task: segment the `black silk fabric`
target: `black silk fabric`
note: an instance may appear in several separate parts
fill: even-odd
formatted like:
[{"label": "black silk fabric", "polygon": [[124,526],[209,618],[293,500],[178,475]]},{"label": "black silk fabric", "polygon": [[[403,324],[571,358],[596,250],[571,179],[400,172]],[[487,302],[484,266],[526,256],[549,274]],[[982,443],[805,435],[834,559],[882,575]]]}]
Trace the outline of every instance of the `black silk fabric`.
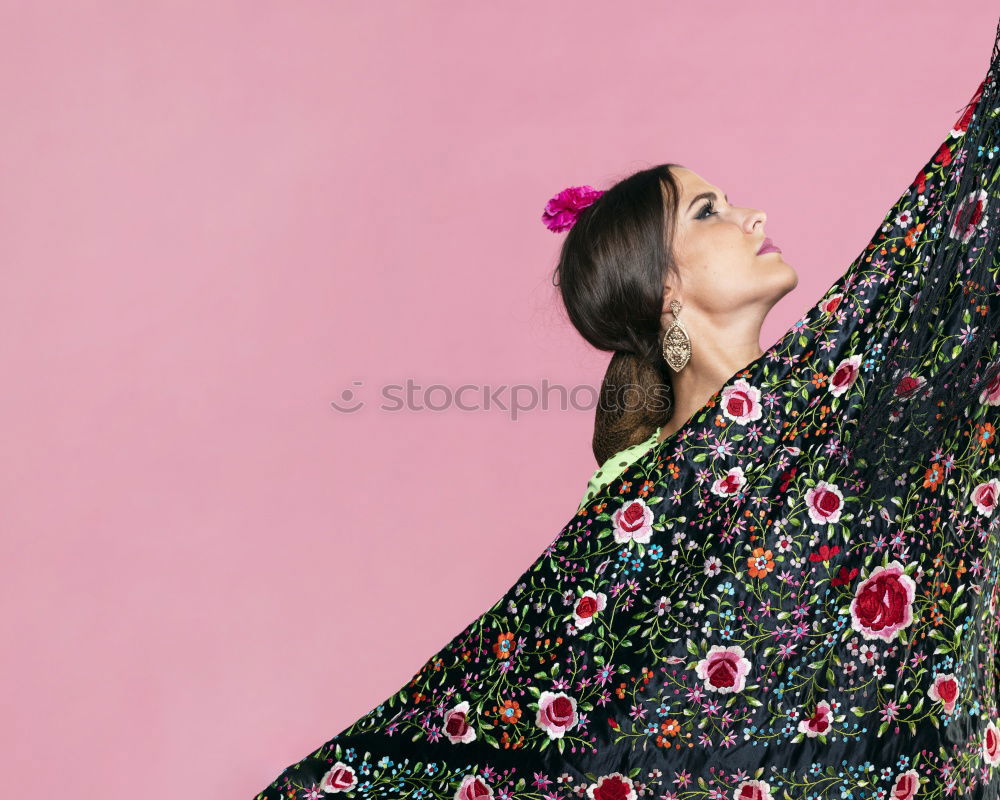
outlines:
[{"label": "black silk fabric", "polygon": [[1000,228],[998,38],[987,74],[962,113],[878,225],[870,241],[841,277],[774,346],[736,375],[674,435],[651,448],[580,510],[496,603],[433,654],[400,690],[276,777],[256,800],[312,800],[330,795],[358,798],[669,800],[810,800],[814,798],[997,799],[1000,795],[997,527],[1000,484],[996,456],[1000,409],[997,234]]}]

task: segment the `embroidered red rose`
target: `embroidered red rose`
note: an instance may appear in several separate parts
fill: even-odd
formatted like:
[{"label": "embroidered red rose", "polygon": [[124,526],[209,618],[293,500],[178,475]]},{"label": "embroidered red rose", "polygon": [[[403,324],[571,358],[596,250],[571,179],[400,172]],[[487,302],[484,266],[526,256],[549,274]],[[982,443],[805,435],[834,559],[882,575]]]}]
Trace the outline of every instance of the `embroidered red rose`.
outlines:
[{"label": "embroidered red rose", "polygon": [[985,190],[979,189],[971,191],[963,200],[956,212],[955,219],[949,231],[952,238],[960,239],[964,244],[968,241],[976,230],[984,225],[988,219],[984,212],[988,196]]},{"label": "embroidered red rose", "polygon": [[817,307],[821,311],[828,313],[833,313],[838,309],[842,301],[843,297],[842,293],[837,293],[826,299],[820,301]]},{"label": "embroidered red rose", "polygon": [[986,384],[986,386],[979,396],[979,402],[992,406],[1000,405],[1000,372]]},{"label": "embroidered red rose", "polygon": [[703,680],[706,688],[721,693],[733,693],[741,691],[745,685],[745,680],[751,666],[750,661],[744,657],[744,650],[736,645],[726,647],[714,644],[709,650],[705,658],[698,661],[695,667],[697,676]]},{"label": "embroidered red rose", "polygon": [[739,379],[722,390],[721,401],[723,414],[730,419],[742,424],[760,419],[762,415],[761,395],[760,390],[752,386],[743,379]]},{"label": "embroidered red rose", "polygon": [[832,711],[827,701],[819,701],[816,706],[814,712],[811,717],[801,720],[798,726],[798,731],[805,734],[808,737],[816,737],[825,733],[830,729],[832,722]]},{"label": "embroidered red rose", "polygon": [[577,628],[581,629],[589,625],[592,621],[595,614],[606,607],[606,593],[598,593],[588,590],[577,601],[574,610],[574,622]]},{"label": "embroidered red rose", "polygon": [[471,705],[468,701],[463,701],[444,713],[442,730],[451,743],[467,743],[476,739],[476,730],[467,722],[467,715]]},{"label": "embroidered red rose", "polygon": [[824,481],[819,481],[815,486],[806,492],[805,500],[810,518],[817,524],[831,524],[839,521],[843,505],[843,496],[837,485]]},{"label": "embroidered red rose", "polygon": [[858,376],[862,359],[860,355],[855,355],[841,361],[835,369],[830,378],[828,387],[831,394],[838,397],[844,394],[856,380]]},{"label": "embroidered red rose", "polygon": [[946,713],[950,714],[954,712],[958,694],[958,682],[954,674],[939,674],[928,691],[928,695],[931,700],[941,702]]},{"label": "embroidered red rose", "polygon": [[454,796],[455,800],[483,800],[494,797],[494,792],[491,786],[487,784],[479,777],[475,775],[465,776]]},{"label": "embroidered red rose", "polygon": [[577,724],[576,700],[562,692],[554,693],[550,691],[543,691],[539,698],[539,707],[536,717],[536,724],[545,731],[551,739],[562,738],[565,733]]},{"label": "embroidered red rose", "polygon": [[642,499],[637,498],[629,502],[623,507],[616,510],[612,516],[614,538],[617,543],[624,543],[632,540],[642,543],[648,543],[652,532],[653,512]]},{"label": "embroidered red rose", "polygon": [[977,512],[983,516],[990,517],[996,507],[997,503],[998,494],[1000,494],[1000,481],[997,479],[992,479],[974,487],[971,493],[971,499],[976,508]]},{"label": "embroidered red rose", "polygon": [[746,483],[743,470],[739,467],[734,467],[727,472],[725,476],[717,480],[712,484],[711,491],[718,496],[726,497],[737,493]]},{"label": "embroidered red rose", "polygon": [[991,766],[996,766],[1000,761],[1000,734],[994,721],[991,720],[987,725],[984,733],[983,742],[983,755],[986,762]]},{"label": "embroidered red rose", "polygon": [[919,774],[915,769],[911,769],[906,772],[898,775],[891,792],[891,800],[912,800],[920,786],[919,778]]},{"label": "embroidered red rose", "polygon": [[734,800],[773,800],[773,796],[769,785],[766,781],[754,780],[748,780],[740,783],[734,793]]},{"label": "embroidered red rose", "polygon": [[850,605],[853,628],[862,634],[865,639],[879,638],[887,642],[892,641],[899,630],[911,624],[913,619],[912,612],[916,586],[912,578],[905,574],[903,565],[896,560],[885,566],[874,569],[870,576],[859,584]]},{"label": "embroidered red rose", "polygon": [[354,768],[338,761],[324,774],[320,781],[319,789],[326,793],[332,793],[346,791],[356,786],[357,780]]},{"label": "embroidered red rose", "polygon": [[587,796],[593,800],[635,800],[638,796],[631,779],[620,773],[616,772],[601,777],[596,784],[591,784],[586,791]]}]

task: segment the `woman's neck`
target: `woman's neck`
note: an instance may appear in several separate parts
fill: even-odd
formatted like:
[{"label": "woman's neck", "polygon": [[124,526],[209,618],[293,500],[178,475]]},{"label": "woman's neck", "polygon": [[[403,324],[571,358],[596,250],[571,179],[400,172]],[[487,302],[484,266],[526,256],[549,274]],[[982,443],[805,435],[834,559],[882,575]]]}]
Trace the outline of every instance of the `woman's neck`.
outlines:
[{"label": "woman's neck", "polygon": [[[687,365],[678,373],[671,373],[674,405],[670,420],[663,426],[659,438],[660,442],[674,433],[715,394],[719,391],[730,377],[763,354],[759,344],[760,321],[755,320],[744,327],[730,326],[725,330],[713,327],[714,336],[706,335],[703,329],[700,334],[685,322],[692,340],[692,355]],[[710,326],[696,326],[706,330]]]}]

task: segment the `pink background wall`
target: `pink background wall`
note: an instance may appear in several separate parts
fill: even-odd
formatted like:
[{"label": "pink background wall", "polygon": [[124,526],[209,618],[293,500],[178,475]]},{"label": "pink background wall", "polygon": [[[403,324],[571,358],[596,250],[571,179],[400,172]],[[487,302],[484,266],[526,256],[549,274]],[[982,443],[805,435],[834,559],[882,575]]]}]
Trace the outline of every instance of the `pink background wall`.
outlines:
[{"label": "pink background wall", "polygon": [[[592,352],[566,322],[549,280],[560,239],[538,220],[546,199],[569,184],[603,185],[662,160],[685,163],[728,192],[733,202],[767,210],[769,232],[801,275],[800,287],[772,312],[761,344],[775,340],[858,254],[888,209],[943,138],[986,73],[997,16],[994,0],[803,3],[621,3],[295,1],[0,3],[2,219],[0,512],[4,710],[4,797],[37,797],[57,790],[81,798],[245,798],[405,683],[427,658],[496,600],[571,519],[592,470],[592,410],[528,410],[516,421],[502,411],[382,411],[378,391],[387,383],[599,385],[609,354]],[[337,414],[329,404],[354,383],[361,411]]]}]

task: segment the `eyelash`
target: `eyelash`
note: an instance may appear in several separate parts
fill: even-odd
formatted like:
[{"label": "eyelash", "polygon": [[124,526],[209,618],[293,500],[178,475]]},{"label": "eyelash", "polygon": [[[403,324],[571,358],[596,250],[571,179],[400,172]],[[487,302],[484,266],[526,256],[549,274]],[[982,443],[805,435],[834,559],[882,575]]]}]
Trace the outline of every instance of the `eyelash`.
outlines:
[{"label": "eyelash", "polygon": [[[700,219],[707,218],[707,216],[711,216],[711,214],[705,215],[705,212],[709,210],[714,208],[712,201],[708,201],[705,206],[703,206],[701,210],[696,217],[696,219]],[[718,212],[713,212],[713,214]]]}]

